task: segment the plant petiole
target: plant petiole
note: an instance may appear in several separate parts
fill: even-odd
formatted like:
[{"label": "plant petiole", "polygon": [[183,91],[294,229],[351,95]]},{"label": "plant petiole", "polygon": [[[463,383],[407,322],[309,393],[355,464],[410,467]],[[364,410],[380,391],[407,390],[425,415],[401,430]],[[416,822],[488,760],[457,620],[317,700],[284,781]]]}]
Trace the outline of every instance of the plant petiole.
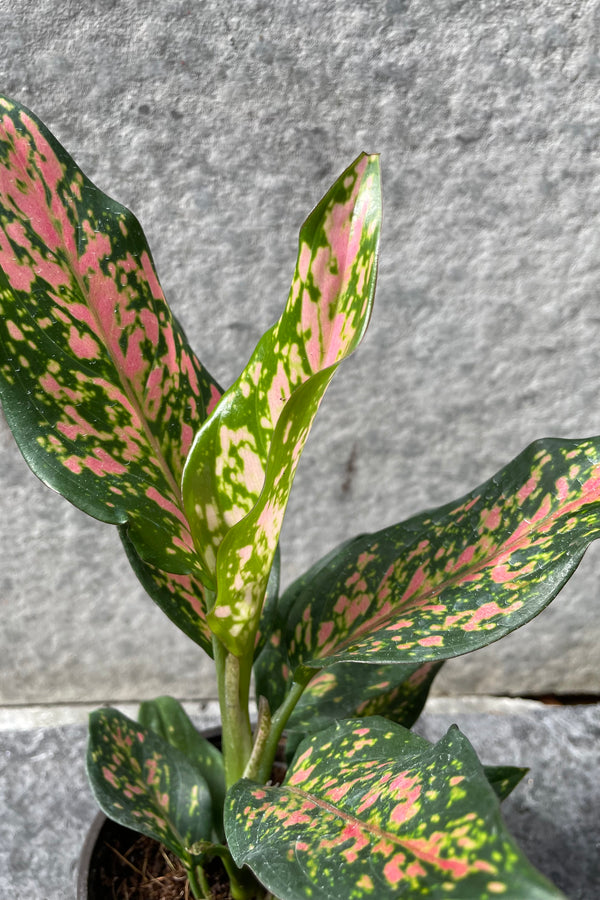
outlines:
[{"label": "plant petiole", "polygon": [[244,775],[265,784],[269,779],[279,743],[288,720],[303,692],[310,681],[320,670],[303,668],[297,674],[286,697],[272,717],[268,734],[262,745],[260,756],[255,760],[250,761],[254,763],[251,769],[249,764]]}]

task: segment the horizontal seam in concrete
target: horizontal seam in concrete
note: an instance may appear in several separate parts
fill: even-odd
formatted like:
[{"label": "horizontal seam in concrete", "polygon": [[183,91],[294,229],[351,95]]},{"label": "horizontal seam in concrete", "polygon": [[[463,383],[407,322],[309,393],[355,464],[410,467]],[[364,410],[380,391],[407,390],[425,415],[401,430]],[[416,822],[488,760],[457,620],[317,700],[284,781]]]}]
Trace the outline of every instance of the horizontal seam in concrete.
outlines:
[{"label": "horizontal seam in concrete", "polygon": [[[0,731],[13,731],[86,724],[89,713],[103,705],[113,705],[129,716],[136,717],[139,700],[130,700],[111,703],[85,702],[74,703],[6,705],[0,706]],[[453,715],[472,713],[500,715],[510,715],[528,713],[549,707],[536,700],[507,697],[475,695],[430,697],[426,706],[426,713]],[[186,709],[191,716],[219,723],[219,708],[218,701],[213,699],[182,700]],[[250,713],[255,714],[254,705]]]}]

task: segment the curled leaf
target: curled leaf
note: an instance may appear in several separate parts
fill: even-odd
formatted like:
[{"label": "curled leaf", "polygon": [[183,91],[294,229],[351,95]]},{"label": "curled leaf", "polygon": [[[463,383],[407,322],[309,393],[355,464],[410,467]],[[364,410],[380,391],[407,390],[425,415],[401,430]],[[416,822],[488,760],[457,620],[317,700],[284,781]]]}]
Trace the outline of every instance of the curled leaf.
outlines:
[{"label": "curled leaf", "polygon": [[268,576],[278,541],[284,512],[298,461],[319,404],[339,362],[356,348],[368,323],[374,292],[381,209],[378,157],[362,154],[333,185],[302,227],[296,269],[285,311],[279,321],[262,337],[244,371],[197,434],[184,468],[183,489],[185,508],[205,571],[217,589],[216,603],[208,615],[210,626],[231,652],[241,656],[254,638]]}]

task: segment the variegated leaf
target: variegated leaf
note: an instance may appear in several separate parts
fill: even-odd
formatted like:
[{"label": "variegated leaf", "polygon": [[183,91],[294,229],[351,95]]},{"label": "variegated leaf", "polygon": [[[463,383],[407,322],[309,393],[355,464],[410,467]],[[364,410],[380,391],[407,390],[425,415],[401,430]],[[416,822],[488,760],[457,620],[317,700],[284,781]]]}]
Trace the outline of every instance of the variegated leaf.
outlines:
[{"label": "variegated leaf", "polygon": [[129,537],[127,526],[123,526],[118,530],[130,564],[142,585],[148,594],[165,614],[171,619],[178,628],[205,650],[208,655],[213,656],[212,634],[206,620],[205,589],[197,574],[170,573],[142,560]]},{"label": "variegated leaf", "polygon": [[[375,665],[365,665],[361,663],[343,662],[322,670],[311,679],[286,724],[286,732],[310,733],[323,729],[336,720],[357,716],[381,715],[406,727],[411,727],[420,715],[435,677],[443,663]],[[283,701],[290,682],[291,670],[279,628],[273,632],[270,641],[255,662],[254,671],[257,697],[265,696],[274,711]]]},{"label": "variegated leaf", "polygon": [[268,579],[265,596],[261,611],[258,630],[255,637],[255,659],[259,656],[266,643],[270,638],[276,626],[277,618],[277,609],[279,596],[281,561],[281,554],[278,544]]},{"label": "variegated leaf", "polygon": [[[204,586],[197,575],[169,573],[142,561],[128,537],[126,528],[120,528],[120,535],[130,563],[139,580],[149,595],[160,608],[182,631],[203,648],[208,655],[213,656],[212,633],[206,620],[205,593]],[[278,596],[280,559],[278,551],[269,577],[265,599],[262,609],[258,632],[256,636],[256,653],[259,653],[268,635],[270,635]]]},{"label": "variegated leaf", "polygon": [[374,291],[381,208],[378,158],[362,155],[345,171],[308,218],[301,231],[298,260],[288,302],[281,319],[262,337],[242,375],[223,397],[215,411],[196,436],[184,469],[183,488],[185,506],[199,554],[207,570],[216,578],[217,600],[208,617],[211,627],[231,652],[241,656],[253,640],[268,577],[297,463],[322,396],[339,362],[355,349],[368,323]]},{"label": "variegated leaf", "polygon": [[329,668],[325,668],[312,679],[303,693],[286,726],[286,731],[310,733],[323,729],[341,718],[381,715],[408,728],[412,726],[422,711],[434,678],[442,663],[426,663],[422,665],[365,665],[361,663],[340,663]]},{"label": "variegated leaf", "polygon": [[318,563],[279,599],[286,630],[283,637],[293,665],[328,666],[347,660],[375,663],[420,663],[454,657],[493,642],[530,620],[554,598],[578,565],[589,543],[600,535],[600,438],[577,441],[550,439],[535,442],[496,475],[462,499],[371,535],[364,535],[327,557],[327,564]]},{"label": "variegated leaf", "polygon": [[195,570],[195,553],[181,500],[180,475],[194,434],[221,393],[197,360],[166,304],[142,230],[132,213],[96,189],[32,112],[0,96],[0,392],[6,416],[27,463],[44,482],[89,514],[112,524],[127,525],[129,537],[141,559],[168,572],[191,573]]},{"label": "variegated leaf", "polygon": [[148,701],[141,702],[137,720],[146,729],[150,729],[174,747],[190,760],[196,769],[201,772],[211,796],[213,827],[217,841],[224,841],[222,816],[226,789],[223,756],[216,746],[200,734],[179,702],[172,697],[164,696]]},{"label": "variegated leaf", "polygon": [[258,703],[261,696],[267,699],[271,711],[276,710],[284,700],[291,681],[291,671],[286,649],[282,642],[282,626],[276,623],[271,631],[268,640],[255,660],[253,670],[256,698]]},{"label": "variegated leaf", "polygon": [[503,766],[484,766],[484,772],[488,781],[501,801],[507,798],[518,785],[526,774],[529,772],[529,768],[525,767]]},{"label": "variegated leaf", "polygon": [[87,762],[88,777],[99,807],[113,820],[162,842],[186,863],[191,861],[188,849],[198,842],[211,840],[213,818],[211,795],[200,767],[159,735],[111,708],[103,708],[91,714]]},{"label": "variegated leaf", "polygon": [[226,799],[225,826],[230,849],[237,865],[246,864],[279,900],[330,900],[372,897],[378,900],[424,897],[432,899],[454,897],[464,900],[494,900],[499,897],[515,900],[548,900],[563,897],[522,855],[502,823],[498,801],[469,742],[455,727],[435,746],[399,726],[378,717],[344,721],[303,741],[281,787],[264,786],[245,779],[231,787]]}]

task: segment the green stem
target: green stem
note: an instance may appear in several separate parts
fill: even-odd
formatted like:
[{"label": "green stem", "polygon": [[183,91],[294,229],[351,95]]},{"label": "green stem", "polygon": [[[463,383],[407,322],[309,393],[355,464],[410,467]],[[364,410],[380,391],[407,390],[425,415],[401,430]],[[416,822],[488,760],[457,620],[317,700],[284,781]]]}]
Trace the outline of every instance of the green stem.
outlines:
[{"label": "green stem", "polygon": [[248,707],[251,665],[251,660],[244,658],[240,659],[229,652],[217,638],[213,635],[213,646],[217,677],[222,724],[222,745],[225,768],[226,784],[228,788],[241,778],[252,750],[252,735]]},{"label": "green stem", "polygon": [[252,756],[253,763],[252,772],[249,771],[250,763],[244,775],[265,784],[269,780],[278,745],[288,720],[309,681],[318,673],[319,669],[303,669],[298,676],[298,680],[294,681],[286,697],[271,719],[270,728],[267,736],[263,743],[261,752],[255,760]]},{"label": "green stem", "polygon": [[186,866],[186,870],[192,891],[196,900],[209,900],[211,894],[209,885],[204,872],[201,867],[195,865],[191,863]]},{"label": "green stem", "polygon": [[263,891],[262,887],[248,870],[241,872],[230,858],[222,857],[222,860],[229,879],[231,893],[233,900],[247,900],[258,895],[261,896]]},{"label": "green stem", "polygon": [[206,851],[205,859],[210,859],[216,857],[220,858],[227,874],[230,884],[230,889],[233,900],[249,900],[263,895],[264,890],[251,871],[247,869],[241,870],[236,866],[227,847],[223,845],[214,844]]}]

